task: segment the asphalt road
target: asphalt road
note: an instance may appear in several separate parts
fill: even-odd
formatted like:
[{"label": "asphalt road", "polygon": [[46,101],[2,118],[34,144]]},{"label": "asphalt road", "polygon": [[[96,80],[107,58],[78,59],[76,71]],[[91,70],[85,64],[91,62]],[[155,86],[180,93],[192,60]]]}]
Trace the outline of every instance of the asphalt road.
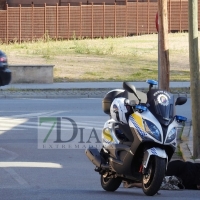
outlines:
[{"label": "asphalt road", "polygon": [[[104,121],[109,118],[104,114],[101,108],[101,99],[1,99],[0,114],[0,198],[8,200],[11,199],[42,199],[46,200],[51,199],[85,199],[89,200],[98,199],[131,199],[148,199],[152,197],[145,196],[141,189],[134,188],[130,189],[126,189],[121,186],[115,193],[104,192],[100,185],[100,176],[94,171],[94,167],[89,161],[84,152],[84,149],[72,149],[68,148],[60,149],[38,149],[38,137],[41,127],[37,120],[45,116],[50,117],[67,117],[74,120],[79,128],[91,131],[94,127],[97,132],[101,131]],[[180,191],[159,191],[160,195],[156,195],[152,198],[160,199],[199,199],[199,191]],[[177,107],[177,114],[186,116],[191,120],[190,102],[190,98],[188,103],[183,106]],[[69,130],[69,123],[64,129]],[[63,136],[62,140],[67,139]]]}]

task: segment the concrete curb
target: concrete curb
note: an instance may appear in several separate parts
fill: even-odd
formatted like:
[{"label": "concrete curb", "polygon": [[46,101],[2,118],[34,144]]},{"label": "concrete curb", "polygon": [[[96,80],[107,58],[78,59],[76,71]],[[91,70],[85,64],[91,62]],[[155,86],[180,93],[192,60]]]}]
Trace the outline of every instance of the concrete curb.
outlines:
[{"label": "concrete curb", "polygon": [[183,142],[179,144],[180,148],[180,150],[182,153],[182,157],[184,161],[194,162],[193,158],[192,160],[192,155],[189,149],[187,142]]},{"label": "concrete curb", "polygon": [[0,95],[0,98],[7,98],[7,99],[11,98],[9,99],[14,98],[35,98],[44,99],[42,98],[49,99],[64,98],[100,98],[100,96],[96,96],[82,95],[20,95],[16,94],[18,95]]},{"label": "concrete curb", "polygon": [[0,95],[0,99],[5,99],[20,98],[31,98],[46,99],[57,99],[55,98],[59,99],[60,97],[60,99],[75,98],[103,98],[103,96],[101,95],[79,95],[81,94],[75,95],[36,95],[38,94],[34,95],[21,95],[17,94],[15,95]]},{"label": "concrete curb", "polygon": [[82,89],[9,89],[5,90],[5,89],[0,91],[0,98],[103,98],[108,91],[113,90],[109,88],[101,89],[103,88],[98,88],[94,89],[86,88],[85,89],[81,88]]},{"label": "concrete curb", "polygon": [[188,145],[190,132],[191,130],[191,122],[186,122],[186,123],[183,129],[181,136],[181,141],[179,145],[180,149],[180,150],[182,153],[183,160],[193,162],[195,161],[192,159],[192,154],[190,150]]},{"label": "concrete curb", "polygon": [[193,148],[192,150],[193,146],[192,135],[192,125],[191,121],[189,122],[187,122],[187,123],[184,127],[181,137],[181,143],[179,145],[181,153],[182,151],[182,156],[183,160],[195,163],[200,163],[200,159],[193,159],[193,152],[192,154]]}]

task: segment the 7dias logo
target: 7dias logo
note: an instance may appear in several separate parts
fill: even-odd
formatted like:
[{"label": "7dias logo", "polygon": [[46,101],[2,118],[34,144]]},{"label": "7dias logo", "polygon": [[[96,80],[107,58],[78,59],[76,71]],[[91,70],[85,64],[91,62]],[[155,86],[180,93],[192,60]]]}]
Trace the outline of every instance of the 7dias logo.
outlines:
[{"label": "7dias logo", "polygon": [[41,149],[85,149],[89,147],[93,147],[100,148],[102,147],[101,138],[101,130],[100,125],[98,128],[98,123],[96,128],[91,126],[92,122],[92,120],[87,120],[86,122],[87,117],[73,117],[79,119],[75,119],[77,120],[67,117],[39,117],[38,120],[38,148]]}]

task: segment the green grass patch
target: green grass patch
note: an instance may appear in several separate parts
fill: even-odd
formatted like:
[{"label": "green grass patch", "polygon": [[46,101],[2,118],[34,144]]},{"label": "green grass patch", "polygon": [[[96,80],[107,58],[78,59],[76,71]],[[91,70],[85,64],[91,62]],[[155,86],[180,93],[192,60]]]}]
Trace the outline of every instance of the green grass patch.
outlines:
[{"label": "green grass patch", "polygon": [[[45,35],[45,37],[35,42],[23,42],[19,44],[15,41],[7,45],[5,44],[1,44],[1,49],[7,54],[9,63],[12,64],[51,64],[55,65],[54,70],[54,81],[125,81],[143,81],[148,78],[157,79],[158,75],[158,52],[157,48],[158,44],[158,37],[155,33],[151,35],[134,36],[130,37],[122,38],[93,39],[54,40]],[[174,34],[169,34],[170,81],[187,81],[190,79],[188,40],[188,33],[176,33]]]}]

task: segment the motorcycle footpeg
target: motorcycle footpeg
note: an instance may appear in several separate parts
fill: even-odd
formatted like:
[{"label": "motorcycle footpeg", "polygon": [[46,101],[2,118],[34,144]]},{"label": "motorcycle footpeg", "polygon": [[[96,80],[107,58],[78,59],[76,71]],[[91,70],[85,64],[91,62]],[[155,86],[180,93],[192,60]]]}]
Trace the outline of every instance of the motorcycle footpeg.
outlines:
[{"label": "motorcycle footpeg", "polygon": [[101,168],[97,167],[95,169],[96,172],[101,172]]}]

